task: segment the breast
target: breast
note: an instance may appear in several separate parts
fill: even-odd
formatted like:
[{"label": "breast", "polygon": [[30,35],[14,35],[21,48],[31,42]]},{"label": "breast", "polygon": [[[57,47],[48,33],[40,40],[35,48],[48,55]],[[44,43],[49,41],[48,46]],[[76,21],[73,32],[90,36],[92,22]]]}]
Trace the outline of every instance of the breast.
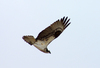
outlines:
[{"label": "breast", "polygon": [[53,40],[56,38],[53,36],[52,36],[48,38],[41,41],[42,40],[37,40],[34,44],[34,46],[40,50],[45,50],[43,49],[47,48],[48,44]]},{"label": "breast", "polygon": [[40,50],[44,50],[44,49],[46,46],[43,41],[39,40],[37,40],[34,44],[34,46]]}]

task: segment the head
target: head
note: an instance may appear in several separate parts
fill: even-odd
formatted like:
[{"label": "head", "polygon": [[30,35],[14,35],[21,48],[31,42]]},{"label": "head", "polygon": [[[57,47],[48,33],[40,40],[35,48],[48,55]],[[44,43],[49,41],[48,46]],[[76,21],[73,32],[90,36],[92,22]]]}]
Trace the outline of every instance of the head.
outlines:
[{"label": "head", "polygon": [[51,53],[46,47],[43,52],[48,53],[50,53],[51,55]]}]

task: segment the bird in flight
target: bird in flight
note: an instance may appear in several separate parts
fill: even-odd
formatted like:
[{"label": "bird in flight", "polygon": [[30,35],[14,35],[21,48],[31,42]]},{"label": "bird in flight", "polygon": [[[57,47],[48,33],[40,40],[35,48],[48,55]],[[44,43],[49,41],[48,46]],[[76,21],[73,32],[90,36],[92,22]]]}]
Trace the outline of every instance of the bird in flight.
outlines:
[{"label": "bird in flight", "polygon": [[59,19],[46,28],[38,34],[37,38],[34,38],[34,37],[30,35],[24,36],[22,37],[24,41],[25,41],[31,45],[34,45],[36,48],[45,53],[50,53],[51,55],[51,53],[48,49],[47,47],[50,43],[52,41],[58,37],[70,24],[72,22],[68,22],[71,20],[67,18],[69,17],[64,17],[60,19]]}]

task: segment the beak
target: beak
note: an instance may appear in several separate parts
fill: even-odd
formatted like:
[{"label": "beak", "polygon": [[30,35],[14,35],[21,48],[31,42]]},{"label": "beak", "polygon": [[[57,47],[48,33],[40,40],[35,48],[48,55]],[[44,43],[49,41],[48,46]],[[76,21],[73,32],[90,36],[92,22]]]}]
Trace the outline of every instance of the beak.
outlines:
[{"label": "beak", "polygon": [[50,52],[49,52],[50,54],[52,53]]}]

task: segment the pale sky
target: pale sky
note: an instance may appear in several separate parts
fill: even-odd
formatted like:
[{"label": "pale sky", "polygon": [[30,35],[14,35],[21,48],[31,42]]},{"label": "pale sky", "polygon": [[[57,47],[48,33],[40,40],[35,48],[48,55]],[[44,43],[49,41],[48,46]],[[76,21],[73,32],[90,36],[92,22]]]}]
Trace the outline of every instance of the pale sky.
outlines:
[{"label": "pale sky", "polygon": [[[100,0],[1,0],[0,3],[0,68],[100,68],[100,18]],[[67,29],[56,39],[49,44],[48,48],[51,52],[51,54],[46,54],[40,51],[33,46],[31,46],[25,42],[24,41],[22,38],[23,35],[32,35],[36,38],[39,32],[40,32],[48,26],[57,20],[63,17],[63,16],[67,16],[71,19],[70,21],[71,23]]]}]

